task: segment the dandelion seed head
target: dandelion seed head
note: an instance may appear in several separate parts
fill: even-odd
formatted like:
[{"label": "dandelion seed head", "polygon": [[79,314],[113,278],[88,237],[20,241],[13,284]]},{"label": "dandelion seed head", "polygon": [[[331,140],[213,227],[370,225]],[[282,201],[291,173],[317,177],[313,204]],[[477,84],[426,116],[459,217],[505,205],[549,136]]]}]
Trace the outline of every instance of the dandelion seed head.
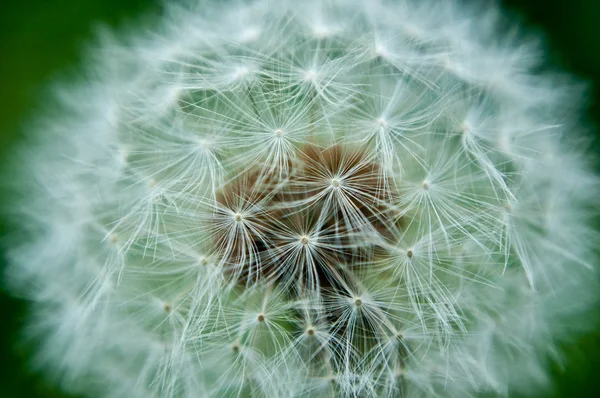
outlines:
[{"label": "dandelion seed head", "polygon": [[16,155],[18,201],[11,210],[18,236],[9,243],[8,287],[33,302],[29,334],[41,343],[35,365],[52,371],[60,384],[81,395],[173,398],[210,397],[468,397],[483,391],[501,396],[548,385],[547,359],[558,355],[559,342],[585,329],[586,310],[597,301],[597,278],[593,271],[598,235],[590,225],[599,185],[579,143],[577,111],[564,106],[575,102],[576,89],[545,71],[537,39],[499,29],[512,23],[492,7],[488,11],[453,2],[361,0],[235,1],[184,0],[167,4],[166,14],[151,33],[131,33],[129,39],[102,38],[91,56],[88,79],[57,86],[56,102],[62,110],[32,126],[31,139]]}]

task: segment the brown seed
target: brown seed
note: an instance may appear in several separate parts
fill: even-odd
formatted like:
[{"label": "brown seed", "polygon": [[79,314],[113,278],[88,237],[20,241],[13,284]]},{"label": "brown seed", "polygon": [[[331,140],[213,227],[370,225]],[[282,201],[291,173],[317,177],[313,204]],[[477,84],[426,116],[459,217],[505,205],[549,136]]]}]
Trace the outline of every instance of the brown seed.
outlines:
[{"label": "brown seed", "polygon": [[[397,214],[395,199],[399,196],[391,190],[392,183],[386,179],[379,165],[371,159],[368,150],[338,144],[324,149],[312,143],[300,148],[297,154],[290,159],[290,173],[282,173],[269,165],[262,165],[236,172],[237,177],[217,192],[216,201],[223,217],[228,212],[240,226],[233,227],[219,220],[215,221],[213,238],[217,248],[228,248],[221,260],[227,275],[243,286],[266,280],[285,284],[293,289],[316,288],[337,291],[352,277],[351,272],[335,272],[339,264],[347,264],[350,268],[362,266],[374,257],[382,254],[376,239],[365,239],[378,235],[386,241],[394,242],[403,217]],[[297,242],[308,248],[300,253],[289,250],[290,239],[298,235]],[[337,190],[324,195],[332,186]],[[333,198],[326,195],[340,195]],[[276,134],[284,133],[276,130]]]}]

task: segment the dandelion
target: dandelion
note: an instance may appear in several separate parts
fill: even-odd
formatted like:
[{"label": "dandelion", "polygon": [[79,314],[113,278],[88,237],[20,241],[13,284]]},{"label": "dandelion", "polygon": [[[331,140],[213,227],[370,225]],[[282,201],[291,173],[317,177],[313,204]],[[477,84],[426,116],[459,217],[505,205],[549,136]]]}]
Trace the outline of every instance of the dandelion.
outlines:
[{"label": "dandelion", "polygon": [[586,329],[583,314],[595,301],[594,246],[598,239],[589,222],[599,185],[578,142],[577,114],[563,106],[577,99],[571,84],[544,70],[537,40],[515,31],[500,32],[499,25],[511,25],[495,9],[479,10],[450,2],[365,0],[243,1],[227,4],[201,0],[172,3],[156,32],[135,34],[128,39],[104,38],[90,63],[88,79],[57,88],[62,110],[34,125],[30,144],[17,153],[19,199],[10,213],[20,234],[10,241],[9,288],[31,300],[33,310],[27,333],[41,342],[32,364],[50,372],[67,390],[88,396],[123,397],[459,397],[528,392],[548,385],[548,362],[558,356],[557,344]]}]

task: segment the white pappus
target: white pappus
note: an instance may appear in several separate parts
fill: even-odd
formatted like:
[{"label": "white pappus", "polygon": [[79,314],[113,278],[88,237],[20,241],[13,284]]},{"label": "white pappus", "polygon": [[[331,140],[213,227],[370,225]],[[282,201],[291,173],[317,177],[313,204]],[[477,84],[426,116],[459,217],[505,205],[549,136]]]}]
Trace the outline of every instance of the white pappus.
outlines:
[{"label": "white pappus", "polygon": [[548,361],[561,357],[556,344],[586,329],[585,312],[596,303],[598,286],[594,269],[597,235],[591,223],[599,185],[581,144],[584,133],[577,104],[585,93],[576,81],[544,70],[541,40],[524,34],[493,6],[484,10],[453,1],[383,0],[255,0],[226,2],[191,0],[169,3],[156,28],[121,38],[104,35],[88,58],[86,78],[56,85],[54,100],[61,109],[33,123],[29,141],[15,156],[19,179],[11,187],[19,195],[9,211],[17,232],[9,240],[8,286],[33,304],[27,335],[40,342],[33,364],[57,378],[66,390],[92,397],[403,397],[467,397],[485,394],[531,393],[548,384]]}]

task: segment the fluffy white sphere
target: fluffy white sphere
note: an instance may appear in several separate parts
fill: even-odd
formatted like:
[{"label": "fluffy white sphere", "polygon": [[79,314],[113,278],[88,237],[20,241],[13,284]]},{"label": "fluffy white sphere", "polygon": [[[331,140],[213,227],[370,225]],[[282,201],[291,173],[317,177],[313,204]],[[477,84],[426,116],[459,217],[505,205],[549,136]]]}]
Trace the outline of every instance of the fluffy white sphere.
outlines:
[{"label": "fluffy white sphere", "polygon": [[578,143],[583,131],[574,104],[582,93],[564,76],[543,72],[538,41],[523,36],[494,9],[476,10],[451,1],[332,0],[215,2],[198,0],[172,4],[154,32],[140,32],[123,41],[105,38],[89,60],[87,79],[56,87],[61,110],[33,127],[31,143],[18,154],[18,201],[14,221],[21,233],[11,243],[10,287],[34,302],[29,332],[43,340],[34,362],[59,377],[68,390],[91,396],[120,397],[461,397],[532,390],[547,383],[547,360],[555,354],[554,343],[586,328],[581,315],[594,303],[598,287],[593,269],[596,236],[589,222],[599,187]]}]

